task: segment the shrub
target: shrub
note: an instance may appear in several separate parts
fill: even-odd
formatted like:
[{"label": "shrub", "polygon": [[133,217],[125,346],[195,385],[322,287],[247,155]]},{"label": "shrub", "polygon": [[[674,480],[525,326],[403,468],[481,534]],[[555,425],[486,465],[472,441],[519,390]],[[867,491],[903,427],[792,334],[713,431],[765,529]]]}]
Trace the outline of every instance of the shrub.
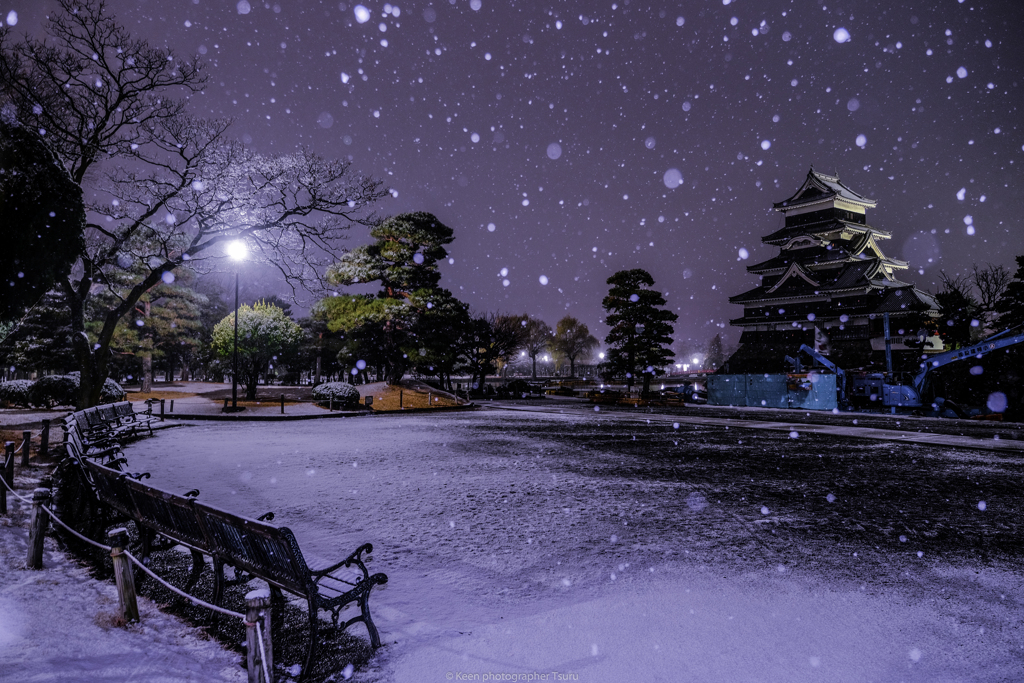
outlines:
[{"label": "shrub", "polygon": [[49,375],[36,380],[28,390],[28,400],[32,407],[41,408],[51,408],[55,406],[74,406],[77,398],[79,383],[77,377],[66,375]]},{"label": "shrub", "polygon": [[[118,382],[108,377],[105,381],[100,396],[100,403],[110,403],[123,401],[126,397],[126,393]],[[76,371],[68,374],[68,377],[72,378],[75,383],[77,393],[80,382],[80,373]]]},{"label": "shrub", "polygon": [[[31,384],[27,392],[27,403],[35,407],[74,406],[77,400],[80,383],[80,373],[74,372],[67,375],[53,375],[43,377]],[[121,401],[125,399],[126,394],[122,387],[113,379],[107,378],[104,383],[100,396],[100,403],[109,403]]]},{"label": "shrub", "polygon": [[29,407],[29,390],[33,384],[33,380],[15,380],[1,383],[0,384],[0,401],[5,402],[11,406],[24,407]]},{"label": "shrub", "polygon": [[319,385],[313,389],[312,395],[315,400],[321,403],[327,403],[333,400],[334,405],[343,408],[353,408],[358,407],[359,401],[359,391],[351,384],[344,382],[327,382]]}]

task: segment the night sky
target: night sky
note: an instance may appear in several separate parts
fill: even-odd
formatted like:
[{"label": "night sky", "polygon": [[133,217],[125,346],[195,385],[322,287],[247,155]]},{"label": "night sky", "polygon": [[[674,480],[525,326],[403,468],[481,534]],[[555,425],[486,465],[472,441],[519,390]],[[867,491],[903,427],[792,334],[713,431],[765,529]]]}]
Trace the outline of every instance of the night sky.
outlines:
[{"label": "night sky", "polygon": [[[349,157],[359,170],[383,178],[398,194],[380,206],[382,213],[429,210],[456,231],[441,283],[478,311],[527,312],[553,324],[567,312],[583,320],[600,337],[605,279],[620,268],[648,269],[679,316],[675,337],[705,342],[718,332],[734,343],[739,335],[727,322],[743,313],[727,299],[758,284],[744,268],[778,253],[759,241],[783,222],[770,205],[793,194],[812,164],[879,202],[867,221],[894,236],[882,245],[886,254],[912,262],[905,278],[936,292],[939,271],[959,272],[978,262],[1013,266],[1013,256],[1024,253],[1022,99],[1024,2],[910,1],[747,0],[663,3],[446,0],[392,4],[286,0],[114,0],[108,6],[134,33],[182,55],[198,53],[208,62],[209,88],[191,101],[196,115],[235,117],[233,134],[263,152],[284,152],[305,144],[326,155]],[[52,1],[2,0],[2,15],[20,31],[36,32]],[[355,229],[350,246],[366,239],[365,229]]]}]

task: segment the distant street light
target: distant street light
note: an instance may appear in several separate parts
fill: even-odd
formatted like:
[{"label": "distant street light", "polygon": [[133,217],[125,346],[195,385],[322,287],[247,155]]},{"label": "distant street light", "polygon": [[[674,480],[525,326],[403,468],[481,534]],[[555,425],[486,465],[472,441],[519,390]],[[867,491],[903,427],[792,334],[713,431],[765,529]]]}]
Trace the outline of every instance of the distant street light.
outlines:
[{"label": "distant street light", "polygon": [[239,301],[239,263],[244,260],[247,255],[248,251],[244,241],[237,240],[227,244],[226,251],[229,257],[236,262],[234,330],[233,351],[232,392],[232,402],[231,411],[235,413],[238,409],[237,402],[238,356],[238,323]]}]

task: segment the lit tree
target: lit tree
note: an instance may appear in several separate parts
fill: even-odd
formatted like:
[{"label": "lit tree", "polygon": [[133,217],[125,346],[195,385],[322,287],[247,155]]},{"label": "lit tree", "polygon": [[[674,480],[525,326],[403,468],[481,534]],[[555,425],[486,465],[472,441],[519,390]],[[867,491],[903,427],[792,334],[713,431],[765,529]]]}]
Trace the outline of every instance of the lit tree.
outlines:
[{"label": "lit tree", "polygon": [[588,326],[571,316],[565,316],[557,323],[556,331],[551,343],[551,347],[555,353],[570,361],[570,377],[575,377],[575,365],[576,359],[582,356],[588,356],[600,343],[589,331]]},{"label": "lit tree", "polygon": [[677,319],[677,315],[660,307],[667,303],[661,293],[651,288],[655,282],[650,274],[641,269],[615,272],[606,282],[612,287],[601,304],[608,314],[605,321],[611,328],[604,342],[609,346],[604,365],[605,375],[611,377],[625,376],[630,391],[634,380],[638,375],[643,377],[643,392],[649,392],[651,378],[663,373],[662,367],[670,362],[674,354],[669,347],[672,342],[673,324]]},{"label": "lit tree", "polygon": [[[279,357],[296,351],[303,338],[302,329],[284,314],[282,308],[262,302],[257,302],[253,306],[241,305],[238,310],[238,335],[239,379],[246,387],[245,400],[256,400],[259,376],[267,374],[270,364]],[[220,321],[213,330],[213,349],[223,359],[231,358],[234,350],[234,331],[235,313],[233,312]]]}]

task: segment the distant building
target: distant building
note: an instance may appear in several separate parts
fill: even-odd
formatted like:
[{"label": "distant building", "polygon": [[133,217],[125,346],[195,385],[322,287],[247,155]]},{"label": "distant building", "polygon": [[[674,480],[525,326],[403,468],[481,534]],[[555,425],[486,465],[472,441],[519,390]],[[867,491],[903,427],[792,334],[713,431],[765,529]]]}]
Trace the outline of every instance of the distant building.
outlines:
[{"label": "distant building", "polygon": [[910,264],[885,255],[878,244],[893,235],[868,225],[866,212],[877,203],[845,186],[838,177],[810,170],[801,187],[789,198],[773,206],[784,218],[784,226],[761,239],[763,243],[780,248],[780,254],[746,269],[761,280],[759,286],[730,298],[730,302],[744,306],[743,316],[729,322],[742,329],[739,350],[723,365],[722,373],[786,372],[790,367],[783,358],[796,355],[802,344],[811,345],[842,368],[884,370],[883,314],[888,312],[895,370],[917,368],[923,353],[942,351],[942,342],[936,335],[934,319],[939,315],[934,297],[897,277]]}]

